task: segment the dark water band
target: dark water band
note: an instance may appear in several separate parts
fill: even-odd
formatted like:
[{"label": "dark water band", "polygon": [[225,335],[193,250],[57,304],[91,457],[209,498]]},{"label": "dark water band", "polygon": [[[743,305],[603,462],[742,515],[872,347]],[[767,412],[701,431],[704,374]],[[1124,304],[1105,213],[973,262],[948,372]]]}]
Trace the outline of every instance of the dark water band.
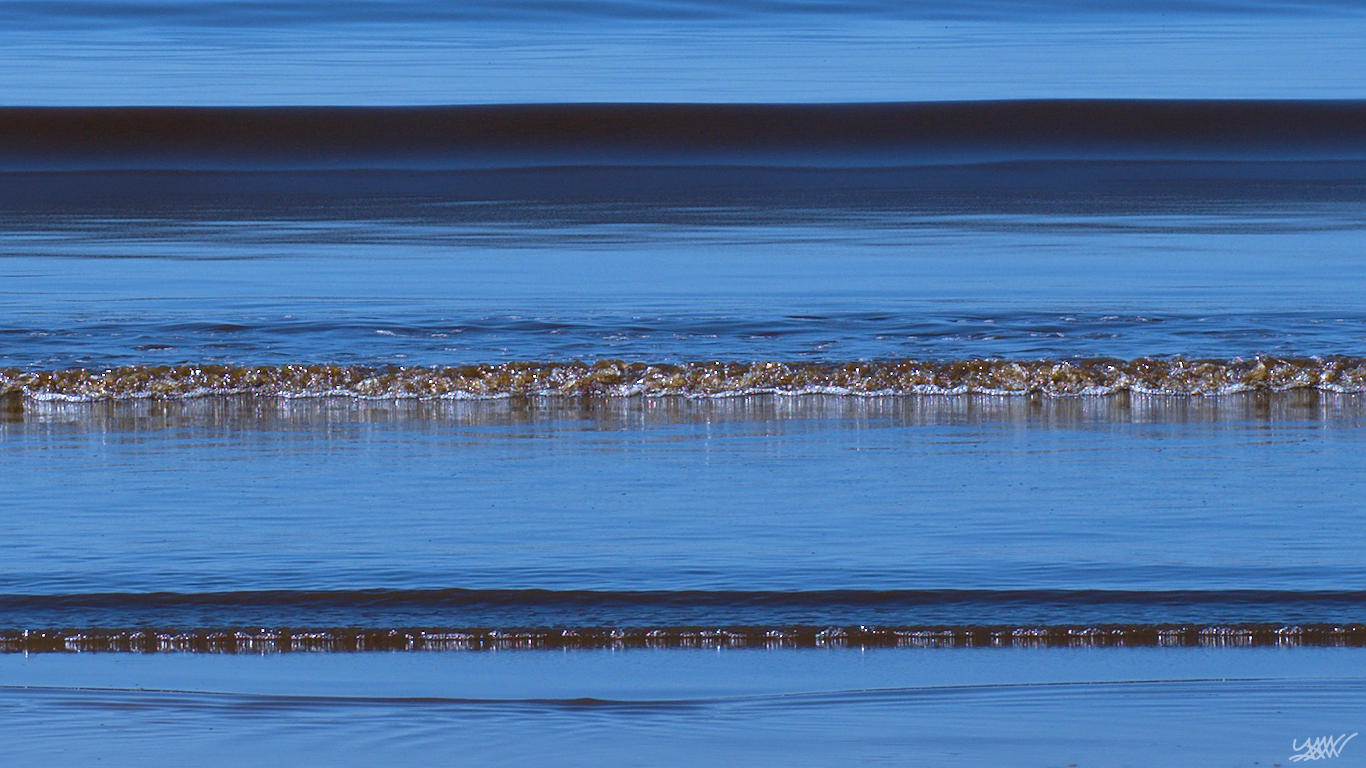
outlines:
[{"label": "dark water band", "polygon": [[1366,357],[1298,358],[1260,357],[1246,360],[1120,359],[1104,358],[1071,361],[978,359],[942,362],[912,360],[838,363],[800,363],[776,361],[657,364],[608,360],[595,362],[526,362],[438,368],[412,367],[379,368],[335,365],[242,366],[211,365],[137,366],[98,371],[80,369],[57,371],[0,370],[0,411],[17,415],[32,400],[178,399],[220,395],[397,399],[469,399],[526,396],[577,397],[687,396],[710,397],[773,393],[859,396],[973,394],[1105,395],[1125,392],[1170,395],[1208,395],[1312,389],[1351,394],[1366,392]]},{"label": "dark water band", "polygon": [[1290,161],[1366,159],[1366,101],[1284,101],[1054,100],[876,104],[815,104],[805,105],[599,104],[420,107],[124,108],[0,108],[0,171],[438,169],[625,166],[886,167],[1044,160],[1199,160]]},{"label": "dark water band", "polygon": [[[700,165],[645,166],[641,165],[482,169],[88,170],[0,172],[0,205],[13,214],[36,209],[47,216],[102,211],[109,215],[174,215],[178,217],[252,215],[401,220],[446,220],[453,212],[425,204],[455,202],[494,205],[479,212],[488,221],[557,218],[550,210],[538,213],[514,203],[569,205],[636,204],[646,206],[645,219],[655,221],[663,209],[684,208],[691,220],[712,223],[753,223],[753,210],[744,212],[745,219],[726,219],[726,207],[761,208],[770,221],[813,212],[938,211],[958,214],[1028,210],[1121,212],[1206,212],[1215,203],[1270,205],[1366,201],[1366,159],[1301,161],[1042,160],[901,167],[776,167]],[[589,222],[611,210],[592,208],[577,212]],[[629,207],[614,214],[630,219]]]}]

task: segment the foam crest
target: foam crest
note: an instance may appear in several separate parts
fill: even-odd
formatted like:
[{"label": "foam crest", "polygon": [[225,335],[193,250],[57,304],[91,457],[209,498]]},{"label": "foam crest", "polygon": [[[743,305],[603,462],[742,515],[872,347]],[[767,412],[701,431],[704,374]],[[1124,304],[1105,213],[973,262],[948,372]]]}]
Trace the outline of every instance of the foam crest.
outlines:
[{"label": "foam crest", "polygon": [[945,362],[903,361],[831,363],[771,362],[703,362],[664,364],[610,360],[593,362],[523,362],[439,368],[320,365],[250,366],[198,365],[124,367],[105,370],[0,371],[0,394],[10,409],[22,407],[21,399],[90,401],[153,398],[172,399],[241,394],[280,397],[346,397],[380,399],[471,399],[525,396],[578,397],[682,396],[703,397],[761,394],[813,394],[858,396],[983,394],[1068,396],[1131,393],[1174,395],[1207,395],[1311,389],[1345,393],[1366,392],[1366,358],[1289,358],[1261,357],[1249,360],[1101,359],[1074,361],[965,360]]}]

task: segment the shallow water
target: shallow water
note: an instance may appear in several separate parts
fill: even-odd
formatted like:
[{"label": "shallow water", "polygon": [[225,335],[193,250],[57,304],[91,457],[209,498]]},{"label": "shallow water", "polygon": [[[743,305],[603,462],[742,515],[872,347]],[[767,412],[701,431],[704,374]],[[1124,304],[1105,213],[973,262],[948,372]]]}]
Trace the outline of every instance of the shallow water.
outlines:
[{"label": "shallow water", "polygon": [[[390,188],[346,194],[347,175],[329,198],[213,193],[194,183],[175,191],[183,206],[147,196],[139,176],[112,183],[118,205],[69,196],[72,183],[13,205],[0,236],[5,316],[0,319],[0,366],[44,370],[131,365],[324,363],[441,366],[524,361],[623,359],[652,363],[711,360],[848,362],[875,359],[1037,359],[1358,355],[1366,328],[1360,304],[1363,187],[1359,181],[1192,182],[1193,187],[1116,172],[1093,183],[1070,176],[1089,165],[1063,164],[1059,182],[1033,182],[1029,167],[968,179],[985,192],[919,190],[915,171],[880,180],[854,177],[849,193],[822,191],[810,173],[769,183],[718,207],[706,207],[707,178],[678,202],[668,186],[626,190],[635,200],[527,202],[521,189],[486,189],[493,201],[461,201],[461,175],[446,180],[445,197],[421,187],[422,175],[390,177]],[[5,183],[15,199],[31,193],[32,177],[13,173]],[[1245,173],[1278,174],[1278,164],[1251,164]]]},{"label": "shallow water", "polygon": [[7,495],[16,508],[43,512],[13,520],[7,546],[12,569],[0,579],[10,593],[179,592],[303,589],[811,590],[848,589],[1355,590],[1363,583],[1355,500],[1364,477],[1355,453],[1362,436],[1360,396],[1323,396],[1294,407],[1249,403],[1206,414],[1177,411],[1149,420],[1165,403],[1079,413],[1063,407],[994,411],[991,405],[894,398],[846,407],[821,399],[759,398],[748,407],[634,399],[585,403],[579,411],[497,401],[442,405],[278,400],[135,404],[114,411],[99,405],[42,406],[3,426],[8,466]]},{"label": "shallow water", "polygon": [[1366,189],[1365,15],[1352,3],[743,3],[117,2],[9,3],[0,12],[0,654],[0,756],[114,764],[466,762],[1042,765],[1280,765],[1333,741],[1342,761],[1358,760],[1366,618],[1359,453],[1366,413],[1366,315],[1361,306]]},{"label": "shallow water", "polygon": [[834,102],[1111,96],[1145,98],[1361,98],[1363,12],[1350,1],[1103,3],[1084,0],[952,3],[663,2],[443,3],[430,1],[254,4],[184,0],[140,4],[15,2],[6,5],[7,38],[0,70],[0,91],[17,104],[404,104],[594,102]]},{"label": "shallow water", "polygon": [[5,719],[28,723],[7,746],[21,754],[44,752],[81,760],[170,762],[213,756],[231,761],[290,765],[302,749],[314,760],[358,766],[397,752],[420,759],[456,759],[506,766],[544,759],[575,766],[605,759],[627,762],[750,761],[824,765],[834,762],[1059,765],[1140,765],[1156,760],[1236,766],[1287,761],[1310,737],[1338,739],[1344,760],[1352,758],[1354,727],[1360,716],[1361,679],[1341,666],[1359,664],[1360,651],[1282,650],[1219,651],[1140,649],[1102,651],[665,651],[371,655],[113,657],[110,661],[84,656],[0,657],[7,678],[35,687],[5,690]]}]

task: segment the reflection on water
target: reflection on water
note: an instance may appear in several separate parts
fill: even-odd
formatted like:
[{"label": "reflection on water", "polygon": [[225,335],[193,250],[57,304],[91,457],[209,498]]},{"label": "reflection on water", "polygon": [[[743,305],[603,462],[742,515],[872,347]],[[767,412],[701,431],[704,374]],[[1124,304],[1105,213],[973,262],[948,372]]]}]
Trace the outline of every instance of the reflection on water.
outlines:
[{"label": "reflection on water", "polygon": [[[280,167],[355,167],[350,173],[210,173],[194,128],[187,153],[166,172],[0,173],[0,652],[0,751],[19,763],[201,763],[374,765],[398,760],[489,764],[1277,765],[1298,740],[1355,732],[1361,708],[1363,419],[1360,364],[1365,339],[1362,163],[1280,162],[1360,155],[1360,121],[1331,125],[1327,143],[1268,140],[1267,121],[1235,119],[1059,161],[942,166],[1000,157],[973,145],[919,167],[851,169],[711,166],[407,173],[273,145]],[[590,102],[789,103],[1047,98],[1358,99],[1366,96],[1366,15],[1349,0],[1150,3],[1067,0],[818,3],[750,0],[584,2],[16,1],[0,5],[0,90],[10,105],[335,105]],[[456,365],[496,400],[385,399]],[[899,375],[1018,394],[868,393]],[[74,149],[42,130],[5,168],[37,167]],[[1074,148],[1116,129],[1061,120],[1039,133]],[[614,396],[646,379],[691,396]],[[1032,147],[1010,121],[987,123],[1007,145]],[[1224,162],[1232,145],[1266,149],[1258,162]],[[797,385],[858,390],[858,396],[787,392]],[[168,151],[152,129],[119,139]],[[534,142],[529,158],[575,158]],[[804,158],[839,156],[818,140]],[[597,147],[622,159],[620,134]]]},{"label": "reflection on water", "polygon": [[1362,532],[1354,522],[1362,477],[1354,457],[1362,437],[1360,396],[1299,392],[1225,397],[1127,397],[659,398],[512,399],[470,403],[251,398],[82,403],[26,403],[22,420],[0,422],[7,463],[6,494],[11,508],[44,512],[11,519],[0,593],[78,594],[91,592],[410,589],[727,590],[923,589],[1352,590],[1360,588]]},{"label": "reflection on water", "polygon": [[1204,397],[1131,394],[1085,397],[930,395],[854,397],[835,395],[747,395],[711,398],[677,397],[515,397],[471,400],[367,399],[328,397],[285,398],[249,396],[210,396],[181,399],[139,399],[85,401],[29,400],[7,394],[5,413],[10,420],[28,422],[0,428],[16,438],[21,430],[61,428],[74,432],[117,433],[179,429],[274,431],[310,430],[325,439],[327,425],[388,425],[408,429],[544,426],[560,430],[633,430],[653,426],[723,422],[778,423],[789,420],[814,420],[836,425],[918,427],[1004,423],[1046,429],[1065,429],[1114,424],[1215,423],[1300,423],[1353,429],[1366,423],[1366,397],[1305,389],[1274,393],[1262,392]]}]

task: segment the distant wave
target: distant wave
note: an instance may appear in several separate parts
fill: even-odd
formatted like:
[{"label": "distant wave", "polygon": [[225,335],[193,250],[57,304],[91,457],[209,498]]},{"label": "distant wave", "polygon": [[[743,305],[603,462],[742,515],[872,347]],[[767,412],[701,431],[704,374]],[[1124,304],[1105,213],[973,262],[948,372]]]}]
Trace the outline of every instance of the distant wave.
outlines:
[{"label": "distant wave", "polygon": [[1210,395],[1312,389],[1342,393],[1366,393],[1366,358],[1346,357],[1305,359],[1261,357],[1246,360],[1118,359],[1107,358],[1073,361],[1025,360],[898,361],[837,363],[759,362],[704,362],[672,364],[604,360],[596,362],[522,362],[441,368],[320,365],[245,366],[212,365],[136,366],[93,371],[81,369],[50,371],[0,370],[0,395],[9,411],[22,411],[25,400],[118,400],[152,398],[178,399],[220,395],[394,399],[474,399],[522,396],[597,397],[669,396],[710,397],[762,394],[810,394],[855,396],[984,394],[1069,396],[1132,393],[1171,395]]},{"label": "distant wave", "polygon": [[442,170],[565,167],[684,167],[714,166],[837,168],[928,166],[1033,161],[1366,161],[1366,101],[1291,101],[1052,100],[877,104],[597,104],[355,108],[342,107],[250,108],[0,108],[0,172],[130,170],[150,171],[411,169]]}]

